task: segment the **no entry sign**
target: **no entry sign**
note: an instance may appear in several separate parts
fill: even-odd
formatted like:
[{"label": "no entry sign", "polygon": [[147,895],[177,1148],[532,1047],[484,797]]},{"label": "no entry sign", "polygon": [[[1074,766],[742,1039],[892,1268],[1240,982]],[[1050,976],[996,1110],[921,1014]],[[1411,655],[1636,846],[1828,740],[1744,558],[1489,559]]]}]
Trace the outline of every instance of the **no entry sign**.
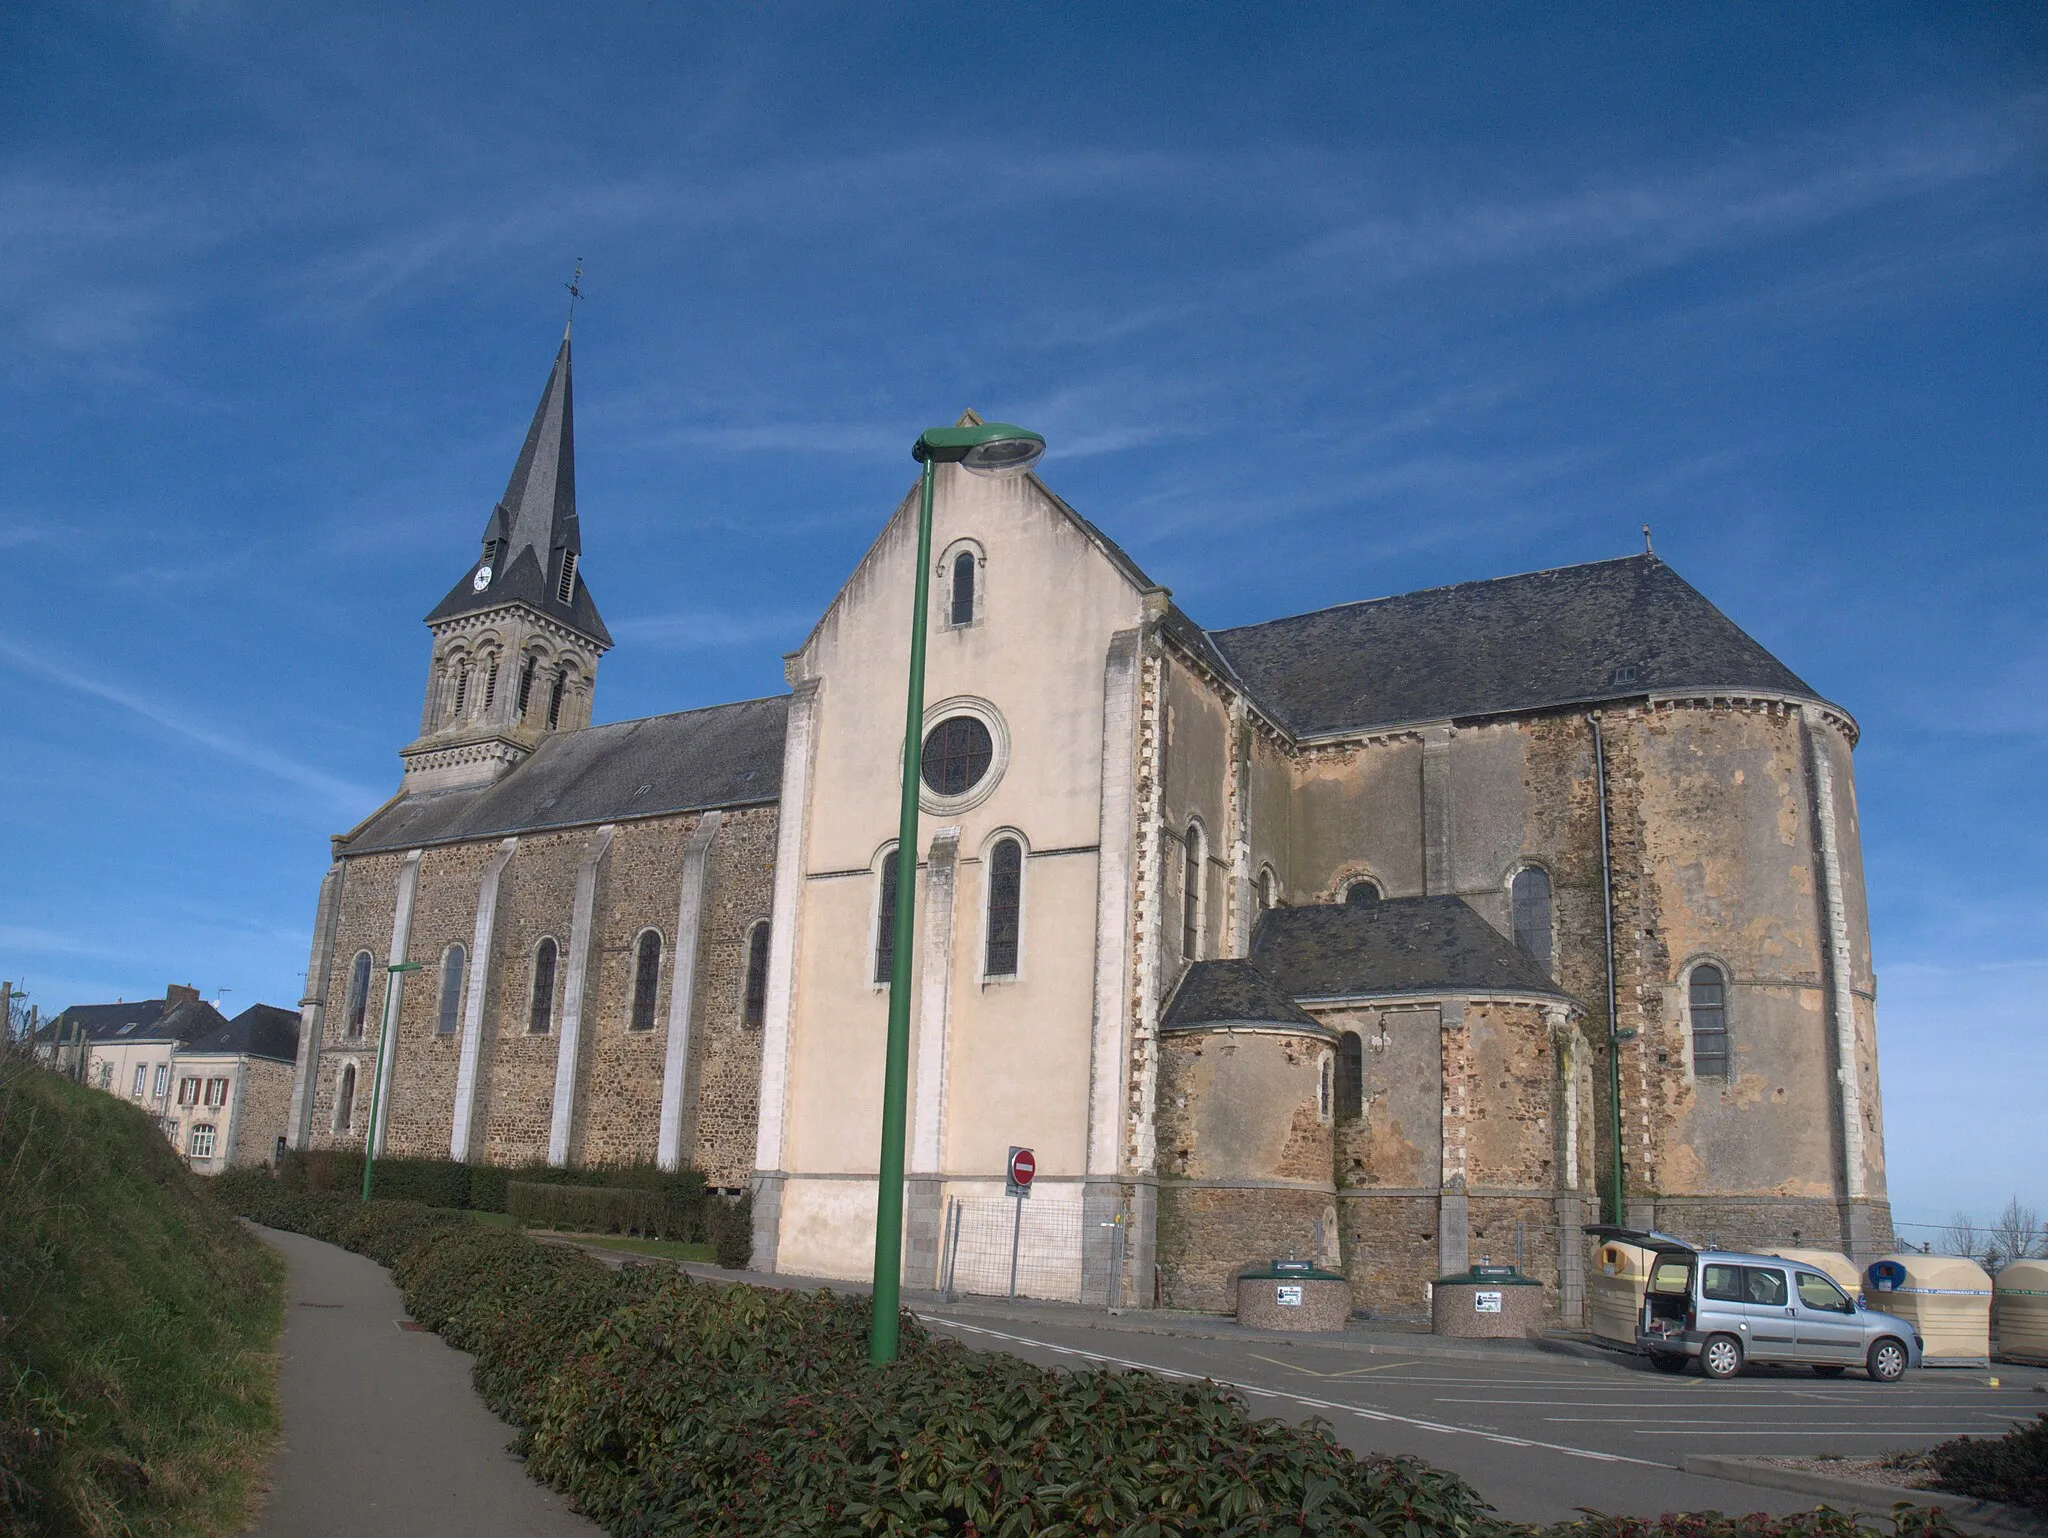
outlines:
[{"label": "no entry sign", "polygon": [[1030,1148],[1010,1146],[1007,1169],[1007,1195],[1020,1198],[1028,1198],[1036,1170],[1035,1155]]}]

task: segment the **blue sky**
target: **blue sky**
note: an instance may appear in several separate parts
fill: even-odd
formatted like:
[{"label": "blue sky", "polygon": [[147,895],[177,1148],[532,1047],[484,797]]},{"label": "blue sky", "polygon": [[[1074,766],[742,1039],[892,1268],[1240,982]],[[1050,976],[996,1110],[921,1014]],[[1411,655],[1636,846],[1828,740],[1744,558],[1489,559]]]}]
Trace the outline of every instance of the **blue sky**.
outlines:
[{"label": "blue sky", "polygon": [[2047,1196],[2047,645],[2039,619],[2048,370],[2048,24],[2038,6],[1500,7],[274,5],[15,2],[0,18],[0,746],[0,968],[48,1008],[192,981],[228,1004],[297,1002],[325,843],[389,794],[420,707],[428,609],[465,569],[539,393],[579,254],[578,441],[586,574],[619,643],[600,677],[601,721],[763,693],[910,479],[909,439],[969,405],[1047,433],[1046,477],[1213,627],[1392,592],[1632,552],[1648,520],[1660,553],[1864,727],[1857,773],[1873,906],[1893,1193],[1905,1220]]}]

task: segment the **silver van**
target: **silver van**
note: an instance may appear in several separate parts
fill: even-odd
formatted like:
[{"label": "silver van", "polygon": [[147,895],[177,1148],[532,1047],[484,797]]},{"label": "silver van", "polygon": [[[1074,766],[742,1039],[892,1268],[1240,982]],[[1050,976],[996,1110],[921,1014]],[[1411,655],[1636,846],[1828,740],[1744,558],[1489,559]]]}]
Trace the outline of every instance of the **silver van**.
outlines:
[{"label": "silver van", "polygon": [[1697,1249],[1667,1235],[1639,1233],[1618,1235],[1653,1251],[1636,1343],[1660,1371],[1679,1374],[1695,1358],[1706,1377],[1734,1378],[1748,1362],[1806,1364],[1821,1376],[1839,1376],[1851,1367],[1861,1367],[1873,1381],[1891,1384],[1922,1362],[1923,1341],[1909,1322],[1853,1302],[1833,1280],[1812,1267],[1775,1256]]}]

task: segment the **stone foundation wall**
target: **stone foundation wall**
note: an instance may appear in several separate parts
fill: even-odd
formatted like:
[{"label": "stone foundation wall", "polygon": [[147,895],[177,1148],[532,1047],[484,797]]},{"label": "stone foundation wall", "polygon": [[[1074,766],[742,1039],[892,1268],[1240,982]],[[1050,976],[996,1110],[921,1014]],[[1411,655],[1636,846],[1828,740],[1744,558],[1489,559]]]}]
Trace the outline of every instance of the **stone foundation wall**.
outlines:
[{"label": "stone foundation wall", "polygon": [[1351,1283],[1354,1306],[1375,1318],[1420,1319],[1428,1316],[1426,1285],[1437,1273],[1439,1204],[1437,1195],[1385,1195],[1349,1188],[1338,1193],[1343,1270]]},{"label": "stone foundation wall", "polygon": [[1159,1187],[1157,1229],[1158,1263],[1163,1271],[1163,1306],[1224,1314],[1235,1312],[1237,1273],[1282,1258],[1314,1259],[1317,1220],[1328,1222],[1333,1196],[1326,1190],[1272,1186],[1237,1188],[1186,1185],[1163,1181]]}]

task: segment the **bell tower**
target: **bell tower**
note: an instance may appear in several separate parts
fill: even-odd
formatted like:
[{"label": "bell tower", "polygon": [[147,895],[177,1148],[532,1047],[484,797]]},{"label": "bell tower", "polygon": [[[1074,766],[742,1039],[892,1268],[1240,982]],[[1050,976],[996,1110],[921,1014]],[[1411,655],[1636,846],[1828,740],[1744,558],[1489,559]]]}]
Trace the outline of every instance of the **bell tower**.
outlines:
[{"label": "bell tower", "polygon": [[613,644],[579,571],[580,535],[575,501],[571,345],[567,329],[503,498],[486,523],[478,558],[426,620],[434,639],[419,737],[402,751],[405,793],[472,787],[492,782],[523,760],[546,735],[589,725],[597,661]]}]

